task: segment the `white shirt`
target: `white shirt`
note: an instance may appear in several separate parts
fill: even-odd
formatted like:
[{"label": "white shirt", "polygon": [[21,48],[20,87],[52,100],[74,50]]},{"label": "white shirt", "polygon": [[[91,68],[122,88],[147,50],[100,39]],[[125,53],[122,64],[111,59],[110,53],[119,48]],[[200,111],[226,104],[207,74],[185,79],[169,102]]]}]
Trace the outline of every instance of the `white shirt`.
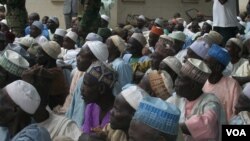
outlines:
[{"label": "white shirt", "polygon": [[[40,45],[41,45],[46,42],[48,41],[46,37],[41,34],[42,35],[40,35],[35,38],[34,38],[36,42]],[[32,37],[29,35],[27,35],[27,37]]]},{"label": "white shirt", "polygon": [[213,9],[213,26],[222,27],[234,27],[238,26],[237,15],[237,10],[236,5],[237,7],[236,0],[229,0],[223,5],[218,1],[220,0],[214,0]]}]

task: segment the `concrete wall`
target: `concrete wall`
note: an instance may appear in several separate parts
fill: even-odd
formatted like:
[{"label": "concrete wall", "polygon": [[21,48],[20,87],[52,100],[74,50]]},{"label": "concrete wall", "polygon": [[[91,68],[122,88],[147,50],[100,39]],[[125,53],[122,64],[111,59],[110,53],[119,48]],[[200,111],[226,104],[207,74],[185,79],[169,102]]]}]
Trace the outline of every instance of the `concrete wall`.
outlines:
[{"label": "concrete wall", "polygon": [[186,3],[180,2],[183,0],[144,0],[146,1],[142,3],[130,2],[124,2],[120,0],[118,2],[118,22],[123,22],[126,18],[127,14],[142,14],[149,18],[163,17],[165,19],[171,18],[175,12],[180,12],[183,18],[184,17],[188,21],[185,11],[192,8],[196,8],[197,9],[206,15],[211,16],[212,14],[212,2],[207,3],[203,2],[206,0],[201,0],[197,3]]},{"label": "concrete wall", "polygon": [[[113,27],[117,25],[117,23],[125,21],[128,14],[143,14],[147,17],[151,18],[162,17],[166,19],[172,17],[174,13],[178,11],[181,13],[182,17],[184,17],[187,21],[188,19],[186,15],[185,16],[185,11],[192,8],[195,8],[199,10],[206,15],[211,16],[212,14],[212,2],[207,3],[203,2],[206,0],[201,0],[197,3],[193,4],[194,3],[186,3],[180,2],[183,0],[144,0],[146,1],[142,3],[130,2],[123,2],[123,0],[117,0],[117,1],[114,5],[111,10],[111,19],[110,26]],[[64,0],[30,0],[26,0],[26,7],[29,13],[33,12],[37,12],[40,13],[41,18],[46,15],[59,17],[60,23],[60,27],[63,28],[65,27],[64,19],[62,9],[63,11],[63,2]],[[245,11],[248,0],[239,0],[240,4],[240,11]]]},{"label": "concrete wall", "polygon": [[54,1],[52,0],[26,0],[26,6],[28,13],[36,12],[40,14],[40,16],[41,20],[43,16],[57,16],[59,18],[60,26],[61,28],[65,28],[64,18],[63,13],[63,0]]}]

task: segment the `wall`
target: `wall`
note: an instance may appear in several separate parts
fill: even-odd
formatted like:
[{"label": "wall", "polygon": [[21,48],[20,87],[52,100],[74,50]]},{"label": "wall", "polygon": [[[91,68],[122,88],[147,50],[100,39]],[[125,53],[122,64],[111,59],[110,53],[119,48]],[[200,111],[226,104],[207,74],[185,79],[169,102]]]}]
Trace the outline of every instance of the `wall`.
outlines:
[{"label": "wall", "polygon": [[187,15],[186,17],[185,11],[192,8],[196,8],[197,9],[206,15],[211,16],[212,14],[212,2],[207,3],[203,2],[206,0],[201,0],[197,3],[193,4],[194,3],[182,3],[181,0],[147,0],[143,3],[129,2],[124,2],[120,0],[118,2],[118,22],[124,22],[126,18],[127,14],[142,14],[149,18],[163,17],[165,19],[172,17],[174,13],[179,12],[181,13],[182,17],[183,17],[187,20],[188,20]]},{"label": "wall", "polygon": [[240,12],[246,11],[246,6],[248,2],[248,0],[239,0],[239,8]]},{"label": "wall", "polygon": [[45,0],[26,0],[26,6],[28,13],[36,12],[40,14],[40,16],[41,20],[43,16],[55,16],[59,18],[60,26],[61,28],[65,28],[64,18],[63,13],[63,0],[59,1]]}]

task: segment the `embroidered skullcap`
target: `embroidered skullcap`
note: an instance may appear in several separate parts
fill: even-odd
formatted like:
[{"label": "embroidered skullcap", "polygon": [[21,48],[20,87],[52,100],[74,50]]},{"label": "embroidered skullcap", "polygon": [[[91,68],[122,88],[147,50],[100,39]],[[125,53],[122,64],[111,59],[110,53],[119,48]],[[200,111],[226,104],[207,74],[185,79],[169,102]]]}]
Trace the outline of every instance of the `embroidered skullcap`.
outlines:
[{"label": "embroidered skullcap", "polygon": [[208,43],[203,40],[196,40],[195,42],[191,44],[190,49],[196,54],[203,59],[207,58],[207,54],[210,46],[209,45]]},{"label": "embroidered skullcap", "polygon": [[61,48],[59,44],[57,42],[53,41],[49,41],[45,42],[45,43],[41,45],[43,50],[51,57],[54,59],[57,59],[58,56],[61,52]]},{"label": "embroidered skullcap", "polygon": [[250,100],[250,82],[246,84],[245,85],[245,86],[243,90],[243,94],[249,98]]},{"label": "embroidered skullcap", "polygon": [[126,47],[125,42],[121,37],[117,35],[114,35],[110,37],[115,46],[118,48],[121,53],[123,53],[125,51]]},{"label": "embroidered skullcap", "polygon": [[212,43],[212,44],[216,44],[220,45],[223,41],[223,36],[217,32],[215,31],[210,31],[209,33],[205,35]]},{"label": "embroidered skullcap", "polygon": [[102,17],[101,18],[106,21],[109,22],[110,18],[106,15],[104,14],[100,16]]},{"label": "embroidered skullcap", "polygon": [[146,21],[146,19],[144,15],[140,15],[139,17],[138,15],[138,19],[140,19],[144,21]]},{"label": "embroidered skullcap", "polygon": [[40,126],[36,124],[31,124],[33,125],[30,125],[26,127],[17,134],[12,140],[13,141],[51,141],[51,138],[49,133],[46,128],[42,127],[40,127]]},{"label": "embroidered skullcap", "polygon": [[74,31],[69,31],[65,36],[69,38],[75,42],[76,44],[78,37],[77,33],[73,32]]},{"label": "embroidered skullcap", "polygon": [[230,41],[234,43],[235,44],[240,48],[241,52],[243,51],[243,44],[241,40],[237,38],[231,38],[227,41]]},{"label": "embroidered skullcap", "polygon": [[172,135],[176,135],[178,134],[179,122],[180,115],[181,113],[179,109],[173,104],[166,102],[163,100],[159,98],[153,97],[146,97],[148,96],[144,97],[140,103],[138,108],[133,118],[133,120],[137,120],[155,129],[164,133]]},{"label": "embroidered skullcap", "polygon": [[59,25],[59,21],[57,17],[53,16],[49,18],[51,20],[57,24],[58,25]]},{"label": "embroidered skullcap", "polygon": [[172,39],[178,40],[184,42],[185,42],[186,38],[186,36],[183,32],[179,31],[176,31],[172,32],[170,35],[169,33],[169,37],[174,38]]},{"label": "embroidered skullcap", "polygon": [[167,57],[162,61],[165,63],[178,75],[180,74],[180,71],[182,66],[181,62],[175,57],[173,56],[169,56]]},{"label": "embroidered skullcap", "polygon": [[87,46],[98,60],[102,62],[106,61],[107,60],[109,56],[109,52],[106,44],[103,43],[99,41],[90,41],[86,42],[83,46],[83,48]]},{"label": "embroidered skullcap", "polygon": [[106,64],[99,61],[95,61],[97,62],[92,63],[90,67],[88,69],[86,73],[90,75],[98,80],[98,82],[102,82],[109,86],[111,89],[117,80],[117,75],[115,71],[110,67],[106,65]]},{"label": "embroidered skullcap", "polygon": [[32,44],[36,43],[35,39],[31,37],[25,36],[27,37],[22,37],[20,41],[20,45],[22,45],[27,48],[29,48]]},{"label": "embroidered skullcap", "polygon": [[42,22],[40,21],[35,21],[31,24],[36,27],[42,31],[43,31],[43,27],[44,29]]},{"label": "embroidered skullcap", "polygon": [[163,27],[163,22],[164,24],[163,19],[159,18],[156,18],[154,22],[160,26],[161,27]]},{"label": "embroidered skullcap", "polygon": [[133,109],[137,110],[138,107],[140,102],[141,102],[142,98],[146,96],[148,96],[150,95],[138,86],[136,85],[131,85],[127,87],[126,86],[126,90],[125,88],[121,93],[121,94],[128,103]]},{"label": "embroidered skullcap", "polygon": [[99,28],[97,34],[99,35],[104,39],[106,39],[112,35],[112,33],[110,29],[108,28]]},{"label": "embroidered skullcap", "polygon": [[150,31],[150,32],[155,34],[159,36],[163,34],[164,33],[162,28],[161,27],[153,26]]},{"label": "embroidered skullcap", "polygon": [[9,84],[4,88],[8,94],[15,104],[19,106],[22,110],[30,114],[34,114],[38,108],[41,100],[39,95],[35,87],[28,83],[22,80],[18,80]]},{"label": "embroidered skullcap", "polygon": [[63,29],[57,28],[54,34],[57,35],[62,36],[60,37],[64,37],[67,33],[67,31]]},{"label": "embroidered skullcap", "polygon": [[182,65],[181,72],[181,73],[196,81],[196,82],[203,83],[201,84],[205,83],[205,82],[208,78],[211,73],[211,71],[207,65],[202,61],[198,59],[190,58]]},{"label": "embroidered skullcap", "polygon": [[146,75],[148,75],[148,79],[152,90],[155,95],[160,98],[164,100],[165,100],[170,97],[173,91],[173,82],[171,76],[165,71],[159,71],[153,70]]},{"label": "embroidered skullcap", "polygon": [[146,38],[144,37],[142,33],[133,33],[131,37],[132,38],[133,38],[139,42],[143,47],[147,44]]},{"label": "embroidered skullcap", "polygon": [[17,52],[10,50],[6,50],[0,57],[0,66],[6,70],[10,73],[16,76],[21,77],[22,73],[29,68],[29,64],[28,61],[19,54]]},{"label": "embroidered skullcap", "polygon": [[103,38],[99,35],[95,33],[92,32],[88,34],[86,38],[87,41],[101,41],[102,43],[103,39]]},{"label": "embroidered skullcap", "polygon": [[216,44],[213,44],[209,50],[208,53],[209,56],[214,58],[215,59],[219,62],[226,67],[229,63],[231,59],[230,55],[227,50],[220,46]]}]

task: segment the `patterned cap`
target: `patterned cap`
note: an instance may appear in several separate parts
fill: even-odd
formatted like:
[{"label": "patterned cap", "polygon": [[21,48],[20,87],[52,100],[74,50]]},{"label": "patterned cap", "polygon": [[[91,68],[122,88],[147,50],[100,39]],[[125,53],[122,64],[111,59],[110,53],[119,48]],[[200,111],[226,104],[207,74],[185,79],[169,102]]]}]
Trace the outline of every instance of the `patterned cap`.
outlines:
[{"label": "patterned cap", "polygon": [[102,82],[109,86],[111,87],[109,88],[112,88],[117,80],[117,75],[115,71],[110,67],[106,64],[99,61],[95,61],[97,62],[92,63],[90,67],[88,69],[86,73],[87,73],[98,80],[98,82]]},{"label": "patterned cap", "polygon": [[123,53],[125,51],[126,47],[126,45],[124,44],[126,44],[124,40],[119,36],[118,35],[114,35],[110,37],[115,46],[118,48],[121,53]]},{"label": "patterned cap", "polygon": [[206,59],[207,58],[207,54],[210,46],[209,45],[208,43],[203,40],[199,39],[197,40],[193,43],[191,44],[190,49],[196,54],[203,59]]},{"label": "patterned cap", "polygon": [[198,59],[190,58],[182,65],[181,72],[181,73],[198,82],[203,84],[208,78],[211,73],[211,71],[207,65],[202,61]]},{"label": "patterned cap", "polygon": [[49,42],[44,42],[46,43],[42,44],[42,48],[48,55],[54,59],[57,59],[58,56],[61,52],[61,48],[59,44],[57,42],[53,41],[47,41]]},{"label": "patterned cap", "polygon": [[153,97],[144,97],[139,106],[133,118],[134,119],[139,121],[155,129],[164,133],[172,135],[176,135],[178,134],[179,122],[180,115],[181,113],[179,109],[174,105],[164,101],[162,99]]},{"label": "patterned cap", "polygon": [[206,35],[205,36],[214,44],[221,44],[223,41],[223,36],[217,32],[215,31],[211,31]]},{"label": "patterned cap", "polygon": [[164,33],[162,28],[160,27],[154,26],[152,27],[150,32],[160,36],[161,35]]},{"label": "patterned cap", "polygon": [[173,56],[169,56],[167,57],[162,61],[165,63],[178,75],[180,74],[180,71],[182,66],[181,62],[175,57]]},{"label": "patterned cap", "polygon": [[35,39],[31,37],[25,36],[27,37],[22,37],[20,41],[20,45],[22,45],[28,48],[33,44],[36,43]]},{"label": "patterned cap", "polygon": [[148,77],[151,88],[156,96],[156,97],[163,98],[161,99],[165,100],[170,97],[173,91],[173,82],[171,76],[165,71],[158,71],[154,70],[148,73]]},{"label": "patterned cap", "polygon": [[133,107],[133,109],[137,110],[140,102],[141,102],[142,98],[146,96],[148,96],[150,95],[138,86],[136,85],[130,85],[126,87],[121,93],[121,94],[131,107]]},{"label": "patterned cap", "polygon": [[6,70],[10,73],[16,76],[21,77],[22,73],[29,68],[29,64],[28,61],[19,54],[14,51],[10,50],[6,50],[0,57],[0,66]]},{"label": "patterned cap", "polygon": [[209,50],[208,53],[209,56],[212,57],[222,64],[226,67],[229,63],[231,59],[230,55],[226,49],[216,44],[213,44]]}]

